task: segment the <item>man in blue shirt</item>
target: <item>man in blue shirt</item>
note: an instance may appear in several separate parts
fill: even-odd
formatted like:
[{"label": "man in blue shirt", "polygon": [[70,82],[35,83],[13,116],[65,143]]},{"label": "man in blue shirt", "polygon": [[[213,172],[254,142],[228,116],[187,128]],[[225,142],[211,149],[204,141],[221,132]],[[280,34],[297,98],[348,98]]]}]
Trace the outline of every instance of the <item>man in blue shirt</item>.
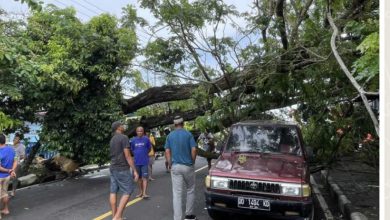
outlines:
[{"label": "man in blue shirt", "polygon": [[173,198],[174,220],[182,220],[182,195],[185,187],[186,189],[186,203],[185,220],[195,220],[196,218],[193,212],[195,199],[195,174],[194,165],[197,154],[196,147],[196,143],[192,134],[183,128],[184,124],[183,118],[177,115],[174,120],[175,130],[168,135],[165,145],[166,157],[168,163],[171,168],[171,176],[172,182]]},{"label": "man in blue shirt", "polygon": [[148,182],[149,172],[148,174],[149,156],[149,152],[151,149],[151,144],[149,138],[145,135],[144,128],[142,127],[137,127],[136,131],[137,135],[137,136],[132,139],[130,143],[130,147],[134,157],[135,165],[140,177],[138,181],[139,188],[140,192],[137,197],[148,198],[150,197],[146,194],[146,192]]},{"label": "man in blue shirt", "polygon": [[5,145],[6,141],[6,138],[4,134],[0,134],[0,197],[2,201],[3,205],[3,209],[1,210],[1,214],[7,215],[9,214],[9,210],[8,206],[9,200],[8,194],[7,192],[10,179],[10,177],[16,177],[15,170],[17,166],[17,162],[15,159],[15,152],[13,148]]}]

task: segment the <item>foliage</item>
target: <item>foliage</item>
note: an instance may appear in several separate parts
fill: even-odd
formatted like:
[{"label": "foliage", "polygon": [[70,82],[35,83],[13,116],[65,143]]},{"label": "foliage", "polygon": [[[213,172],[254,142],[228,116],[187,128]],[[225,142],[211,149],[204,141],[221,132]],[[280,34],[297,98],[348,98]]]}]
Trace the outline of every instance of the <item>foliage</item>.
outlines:
[{"label": "foliage", "polygon": [[187,111],[193,109],[196,105],[196,101],[192,99],[188,99],[188,100],[179,101],[175,101],[163,103],[159,103],[155,105],[148,106],[137,110],[136,115],[139,116],[155,116],[176,112]]},{"label": "foliage", "polygon": [[166,136],[162,136],[162,137],[155,138],[156,144],[156,151],[165,151],[164,147],[166,139]]},{"label": "foliage", "polygon": [[2,99],[9,100],[9,105],[3,105],[4,112],[11,112],[17,108],[27,111],[18,113],[23,121],[28,116],[34,121],[34,113],[39,110],[45,110],[41,140],[46,146],[76,160],[81,163],[105,163],[108,159],[108,145],[111,135],[111,123],[121,117],[120,105],[122,98],[120,81],[123,77],[128,76],[127,67],[137,52],[137,41],[135,32],[131,23],[133,17],[126,17],[126,26],[121,26],[117,18],[107,14],[103,14],[93,18],[87,23],[83,24],[75,16],[76,12],[73,8],[59,9],[54,6],[48,6],[41,11],[33,13],[28,19],[24,26],[14,28],[19,31],[9,36],[2,35],[0,39],[6,47],[0,58],[2,66],[1,70],[9,72],[9,78],[2,78],[2,84],[10,85],[10,89],[1,90]]},{"label": "foliage", "polygon": [[173,41],[165,41],[161,39],[156,39],[156,41],[150,42],[145,49],[144,53],[149,63],[160,66],[167,69],[172,69],[174,68],[176,64],[180,63],[183,59],[183,51],[173,45],[172,46]]},{"label": "foliage", "polygon": [[[0,20],[0,80],[1,84],[0,93],[0,98],[2,101],[0,104],[0,114],[2,114],[0,122],[3,125],[1,131],[5,128],[16,129],[22,125],[21,121],[28,120],[33,118],[34,110],[37,110],[35,102],[35,99],[38,94],[36,90],[31,90],[36,82],[38,81],[38,65],[31,57],[32,53],[28,46],[28,40],[23,38],[23,23],[18,21],[6,20],[8,19]],[[3,17],[7,16],[6,12],[0,11],[0,13]],[[29,102],[25,102],[28,98]]]},{"label": "foliage", "polygon": [[366,37],[363,41],[357,48],[363,55],[355,61],[353,65],[357,80],[363,80],[366,82],[370,82],[373,78],[377,78],[371,82],[375,84],[369,89],[374,90],[379,90],[378,80],[379,74],[379,32],[374,32]]},{"label": "foliage", "polygon": [[[331,2],[329,6],[328,1],[253,1],[253,10],[239,14],[233,7],[221,1],[207,1],[165,0],[161,1],[143,0],[140,6],[150,9],[158,21],[156,25],[150,28],[151,32],[161,27],[169,36],[165,38],[153,38],[144,51],[148,59],[144,64],[147,68],[177,79],[179,84],[184,80],[194,79],[210,83],[200,83],[199,89],[194,91],[193,98],[204,106],[211,105],[210,111],[195,120],[195,126],[201,129],[215,127],[221,129],[235,121],[250,118],[267,118],[266,111],[295,104],[298,108],[295,113],[297,121],[302,125],[306,142],[315,147],[320,158],[328,160],[334,156],[334,152],[345,153],[353,151],[364,133],[371,132],[373,128],[364,109],[358,104],[351,102],[358,94],[341,70],[331,53],[330,45],[331,29],[326,20],[326,10],[330,7],[335,18],[343,18],[336,22],[347,36],[339,38],[338,47],[344,61],[350,69],[354,69],[355,74],[365,88],[377,92],[379,79],[378,75],[379,51],[378,32],[379,28],[378,1],[367,1],[360,5],[361,9],[357,10],[355,4],[348,1]],[[210,88],[218,91],[209,79],[223,79],[227,76],[235,75],[244,72],[255,76],[248,79],[240,78],[233,82],[231,86],[222,93],[209,94]],[[339,141],[336,131],[340,128],[350,131]],[[243,16],[247,22],[243,27],[233,21]],[[285,2],[279,12],[277,2]],[[234,32],[224,30],[229,26],[233,27]]]},{"label": "foliage", "polygon": [[[374,133],[364,108],[353,101],[357,93],[339,67],[331,52],[330,45],[331,29],[326,20],[326,13],[329,7],[343,35],[338,38],[338,49],[345,63],[366,90],[377,92],[379,85],[379,36],[379,4],[377,0],[364,1],[360,6],[346,0],[336,1],[253,1],[253,10],[240,13],[233,6],[218,0],[140,0],[140,6],[151,11],[157,22],[149,25],[144,19],[137,17],[135,9],[130,6],[124,8],[124,15],[120,20],[105,13],[83,24],[76,18],[74,9],[61,9],[51,6],[34,13],[26,22],[0,21],[0,66],[2,87],[0,91],[2,120],[13,126],[16,121],[33,120],[35,111],[46,111],[44,122],[43,139],[54,148],[82,162],[101,162],[106,161],[110,122],[120,117],[121,91],[121,80],[128,77],[135,86],[131,90],[137,93],[151,87],[142,78],[142,70],[129,69],[132,60],[139,50],[145,58],[138,66],[163,76],[166,84],[198,83],[199,87],[194,90],[190,99],[156,104],[138,110],[136,114],[140,116],[153,116],[202,108],[208,110],[204,116],[198,118],[190,125],[200,129],[209,128],[221,130],[238,120],[268,118],[267,110],[296,105],[295,118],[302,126],[306,143],[314,147],[319,158],[329,162],[336,154],[353,152],[365,133]],[[151,33],[150,40],[143,48],[139,47],[134,29],[138,25],[144,26]],[[245,25],[241,25],[235,21],[245,18]],[[337,134],[338,129],[345,131],[345,135]]]},{"label": "foliage", "polygon": [[19,123],[21,122],[14,120],[8,116],[6,115],[2,112],[0,112],[0,130],[8,129],[13,127],[17,124],[21,124]]},{"label": "foliage", "polygon": [[[39,11],[42,10],[42,3],[41,1],[31,0],[21,0],[21,3],[26,3],[29,7],[30,9]],[[14,0],[17,1],[19,0]]]}]

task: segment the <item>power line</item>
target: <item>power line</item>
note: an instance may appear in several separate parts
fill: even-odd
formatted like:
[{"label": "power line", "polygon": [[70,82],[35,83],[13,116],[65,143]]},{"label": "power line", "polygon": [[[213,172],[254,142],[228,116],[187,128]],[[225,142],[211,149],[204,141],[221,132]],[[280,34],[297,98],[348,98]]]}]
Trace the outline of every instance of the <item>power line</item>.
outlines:
[{"label": "power line", "polygon": [[[70,6],[63,3],[58,0],[53,0],[56,2],[64,6],[64,7],[68,7]],[[80,11],[77,11],[77,8],[76,11],[81,14],[89,18],[90,18],[92,17]]]},{"label": "power line", "polygon": [[96,14],[97,15],[101,14],[97,12],[96,11],[92,10],[85,6],[74,0],[70,0],[73,2],[87,10],[91,12]]},{"label": "power line", "polygon": [[86,0],[83,0],[83,1],[97,9],[105,13],[106,13],[108,12],[100,8],[94,4]]},{"label": "power line", "polygon": [[56,2],[66,7],[67,7],[69,6],[57,0],[53,0]]}]

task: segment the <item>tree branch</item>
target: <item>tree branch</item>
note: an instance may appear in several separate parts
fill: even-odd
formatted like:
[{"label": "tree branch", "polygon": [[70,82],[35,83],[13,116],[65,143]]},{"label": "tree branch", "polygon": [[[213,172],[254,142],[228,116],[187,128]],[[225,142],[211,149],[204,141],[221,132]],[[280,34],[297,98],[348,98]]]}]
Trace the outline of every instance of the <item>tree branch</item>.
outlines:
[{"label": "tree branch", "polygon": [[122,111],[126,114],[131,113],[135,111],[140,108],[156,103],[171,101],[178,100],[182,100],[191,98],[193,91],[200,85],[196,84],[183,84],[179,85],[166,85],[159,87],[153,87],[148,89],[142,93],[136,96],[125,101],[122,105]]},{"label": "tree branch", "polygon": [[285,21],[284,14],[284,0],[278,0],[276,4],[276,8],[277,24],[278,29],[280,33],[281,40],[283,45],[283,47],[286,51],[288,48],[288,41],[287,37]]},{"label": "tree branch", "polygon": [[[266,17],[266,21],[263,23],[264,27],[260,28],[261,30],[262,37],[264,44],[266,44],[268,40],[267,39],[267,30],[269,26],[270,22],[274,12],[274,1],[270,1],[269,4],[269,8],[268,15],[265,16]],[[258,10],[258,17],[263,16],[265,15],[261,15],[262,8],[261,7],[259,3],[259,0],[255,0],[255,5]],[[268,50],[268,47],[266,47],[266,50]]]},{"label": "tree branch", "polygon": [[333,34],[332,35],[330,44],[334,55],[341,68],[352,84],[358,92],[363,101],[364,104],[370,116],[375,128],[376,132],[379,138],[379,123],[377,119],[368,102],[368,100],[366,96],[366,92],[364,90],[358,83],[348,69],[344,63],[337,50],[337,48],[335,42],[336,38],[338,35],[338,30],[336,26],[330,13],[328,11],[327,16],[328,20],[333,30]]},{"label": "tree branch", "polygon": [[172,124],[175,116],[180,115],[185,121],[189,121],[193,120],[199,116],[201,116],[205,114],[208,109],[208,107],[201,107],[203,108],[193,109],[188,111],[180,112],[175,112],[156,116],[152,116],[147,118],[141,118],[141,120],[137,123],[132,123],[128,129],[127,133],[130,134],[134,133],[136,129],[138,126],[142,126],[147,129]]},{"label": "tree branch", "polygon": [[306,16],[308,10],[312,4],[313,2],[313,0],[307,0],[305,5],[300,11],[298,16],[297,21],[294,27],[292,28],[290,41],[295,42],[297,41],[298,37],[298,31],[299,27],[304,19],[308,16]]}]

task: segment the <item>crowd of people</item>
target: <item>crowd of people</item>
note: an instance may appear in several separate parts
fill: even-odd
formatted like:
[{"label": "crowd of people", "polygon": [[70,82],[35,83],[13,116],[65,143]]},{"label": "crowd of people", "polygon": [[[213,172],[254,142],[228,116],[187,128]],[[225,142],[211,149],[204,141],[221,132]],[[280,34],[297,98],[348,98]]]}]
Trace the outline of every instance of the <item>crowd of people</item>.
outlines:
[{"label": "crowd of people", "polygon": [[[149,199],[151,197],[147,193],[148,181],[154,180],[152,177],[152,169],[156,151],[155,148],[156,143],[153,135],[152,135],[141,126],[136,128],[136,136],[130,140],[124,133],[124,124],[115,121],[112,125],[113,136],[110,142],[110,150],[111,164],[110,168],[111,174],[111,183],[110,202],[113,216],[113,220],[118,220],[122,219],[124,207],[135,189],[135,182],[138,183],[138,191],[137,198]],[[197,143],[192,133],[188,131],[184,128],[184,121],[182,117],[176,116],[173,121],[175,129],[171,132],[167,129],[163,130],[167,136],[164,144],[165,152],[165,164],[167,172],[171,174],[172,189],[173,217],[174,220],[182,220],[184,215],[184,220],[192,220],[197,219],[194,212],[195,194],[195,171],[194,167],[197,154]],[[214,137],[209,131],[205,131],[199,137],[197,141],[202,145],[205,151],[213,152],[214,148]],[[182,196],[186,197],[184,214],[182,209]],[[123,194],[117,206],[116,199],[117,194]],[[209,169],[212,161],[208,160]],[[130,169],[133,171],[131,175]]]},{"label": "crowd of people", "polygon": [[[135,197],[143,199],[149,199],[148,190],[148,181],[153,181],[152,172],[156,151],[156,141],[153,134],[149,130],[145,130],[142,126],[136,127],[136,136],[130,139],[124,134],[125,128],[124,124],[118,121],[112,124],[112,137],[110,141],[110,190],[109,201],[112,212],[113,220],[122,220],[123,212],[133,192],[138,188],[138,192]],[[165,129],[166,139],[164,146],[165,150],[165,163],[167,172],[171,174],[172,190],[173,216],[174,220],[183,220],[182,197],[186,197],[185,203],[184,220],[193,220],[197,218],[194,213],[195,191],[195,171],[194,166],[197,155],[197,141],[203,146],[204,151],[213,151],[214,147],[213,138],[212,134],[208,131],[203,132],[196,141],[192,133],[188,131],[184,128],[184,121],[182,117],[176,116],[173,122],[175,129],[172,131]],[[0,198],[2,206],[1,215],[7,215],[11,212],[8,207],[9,199],[15,195],[24,160],[26,156],[26,151],[25,147],[21,142],[22,138],[21,134],[16,133],[13,142],[13,146],[6,145],[6,136],[0,133]],[[9,184],[13,184],[9,193]],[[208,160],[209,169],[212,161]],[[118,201],[117,195],[122,194]]]}]

